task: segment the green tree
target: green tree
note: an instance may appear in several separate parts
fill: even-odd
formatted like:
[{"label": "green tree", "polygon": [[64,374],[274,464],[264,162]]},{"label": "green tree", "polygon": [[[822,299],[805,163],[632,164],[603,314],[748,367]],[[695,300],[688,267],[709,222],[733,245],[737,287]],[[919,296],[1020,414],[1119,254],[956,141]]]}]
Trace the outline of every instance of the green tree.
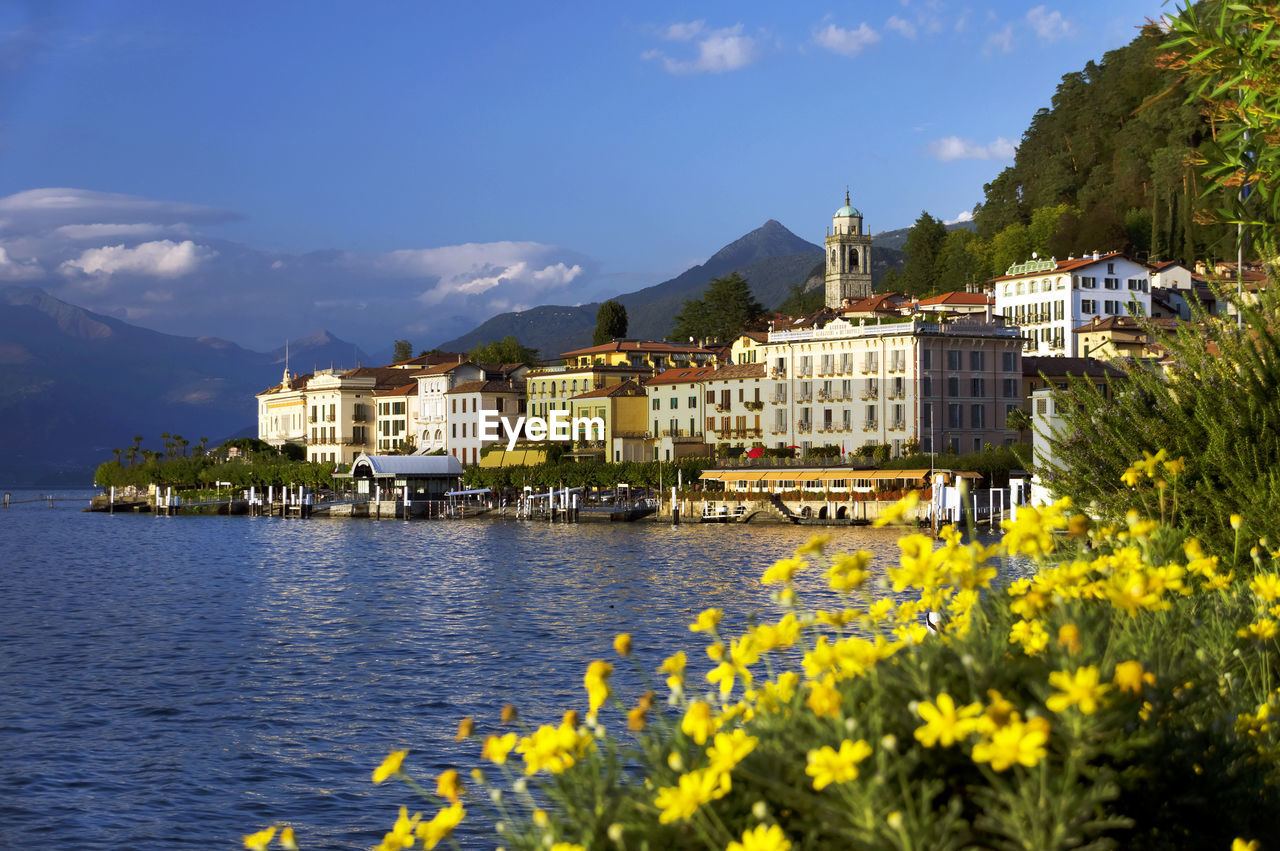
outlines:
[{"label": "green tree", "polygon": [[947,236],[946,226],[942,221],[923,211],[908,233],[903,249],[906,259],[899,285],[907,293],[919,296],[925,296],[937,291],[936,280],[937,262]]},{"label": "green tree", "polygon": [[393,362],[400,362],[409,360],[413,358],[413,351],[411,341],[403,339],[398,339],[394,341]]},{"label": "green tree", "polygon": [[948,232],[936,259],[935,284],[939,292],[960,291],[971,285],[982,283],[989,277],[985,257],[985,247],[979,244],[984,242],[970,230],[958,228]]},{"label": "green tree", "polygon": [[514,335],[508,335],[500,341],[496,341],[478,346],[469,353],[470,359],[477,363],[488,363],[492,364],[503,363],[515,363],[532,364],[537,360],[538,350],[523,346]]},{"label": "green tree", "polygon": [[801,284],[792,284],[787,298],[775,308],[776,312],[791,316],[802,316],[817,311],[825,305],[825,291],[821,286],[810,290],[803,290]]},{"label": "green tree", "polygon": [[682,340],[688,338],[727,341],[765,315],[765,309],[754,296],[747,281],[737,271],[709,282],[702,298],[686,301],[675,319],[675,325],[671,334],[673,338]]},{"label": "green tree", "polygon": [[625,337],[628,329],[628,318],[625,306],[616,300],[611,299],[604,302],[597,311],[597,322],[593,338],[593,345],[601,345],[609,342],[614,339]]}]

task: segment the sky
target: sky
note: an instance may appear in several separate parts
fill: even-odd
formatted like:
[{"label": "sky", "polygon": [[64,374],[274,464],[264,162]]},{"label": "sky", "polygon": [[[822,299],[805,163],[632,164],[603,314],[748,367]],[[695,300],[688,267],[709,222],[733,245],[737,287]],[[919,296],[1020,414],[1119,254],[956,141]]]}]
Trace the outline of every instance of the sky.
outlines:
[{"label": "sky", "polygon": [[262,351],[322,328],[374,352],[403,337],[421,349],[465,333],[493,314],[537,305],[588,303],[667,280],[772,218],[819,245],[847,189],[873,232],[910,226],[923,210],[950,222],[965,217],[1012,155],[1035,110],[1047,107],[1062,76],[1130,41],[1144,21],[1174,10],[1156,0],[1078,0],[1053,4],[932,0],[801,3],[652,3],[262,2],[10,0],[0,6],[0,284],[39,286],[68,302],[166,333],[220,337]]}]

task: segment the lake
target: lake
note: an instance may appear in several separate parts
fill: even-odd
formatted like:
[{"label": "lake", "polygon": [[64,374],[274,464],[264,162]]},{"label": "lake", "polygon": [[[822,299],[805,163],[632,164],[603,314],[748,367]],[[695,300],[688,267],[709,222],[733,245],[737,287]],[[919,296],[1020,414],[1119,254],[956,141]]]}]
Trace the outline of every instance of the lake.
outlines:
[{"label": "lake", "polygon": [[[642,523],[569,525],[492,520],[392,521],[84,514],[84,501],[16,505],[0,512],[0,632],[5,650],[0,670],[0,847],[61,844],[142,849],[202,846],[239,847],[241,835],[276,821],[291,822],[305,849],[370,847],[393,822],[400,803],[429,811],[398,783],[373,786],[369,773],[392,748],[410,748],[406,768],[422,777],[476,762],[478,743],[452,741],[459,718],[472,714],[481,734],[495,730],[502,704],[514,703],[529,724],[557,721],[565,708],[587,708],[581,678],[591,658],[613,659],[611,640],[618,631],[633,634],[636,658],[650,671],[676,649],[688,650],[692,670],[706,671],[705,642],[686,627],[704,607],[723,607],[729,627],[782,614],[758,579],[771,561],[789,554],[815,531],[794,527]],[[864,528],[829,528],[835,550],[871,549],[880,568],[897,554],[894,533]],[[477,824],[459,836],[465,847],[493,847],[496,837]],[[640,681],[619,662],[617,679],[622,687]],[[817,596],[823,579],[815,572],[805,581]]]}]

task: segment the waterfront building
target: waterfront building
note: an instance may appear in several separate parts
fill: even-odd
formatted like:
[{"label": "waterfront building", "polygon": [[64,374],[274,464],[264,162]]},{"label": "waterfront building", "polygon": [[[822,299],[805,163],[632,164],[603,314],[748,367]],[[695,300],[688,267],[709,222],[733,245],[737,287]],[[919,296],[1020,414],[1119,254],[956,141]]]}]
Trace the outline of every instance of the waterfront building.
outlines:
[{"label": "waterfront building", "polygon": [[[731,445],[749,447],[762,442],[764,437],[763,426],[766,363],[756,363],[728,365],[718,368],[701,379],[705,412],[704,440],[714,449]],[[761,350],[766,353],[772,349],[765,347]]]},{"label": "waterfront building", "polygon": [[[1152,336],[1148,329],[1165,334],[1176,334],[1177,321],[1173,319],[1153,317],[1143,324],[1129,315],[1103,318],[1095,317],[1090,322],[1076,328],[1074,332],[1076,339],[1075,349],[1081,357],[1107,361],[1119,358],[1135,358],[1154,356],[1153,347],[1159,345],[1159,338]],[[1153,294],[1153,305],[1158,300]]]},{"label": "waterfront building", "polygon": [[459,487],[463,473],[462,464],[453,456],[390,456],[370,455],[362,453],[353,461],[350,473],[344,475],[352,480],[356,493],[366,496],[400,494],[407,488],[410,500],[443,499],[446,493]]},{"label": "waterfront building", "polygon": [[404,384],[405,371],[386,367],[361,367],[353,370],[326,369],[317,371],[305,384],[305,395],[307,410],[307,461],[349,465],[359,453],[373,450],[374,399],[376,392]]},{"label": "waterfront building", "polygon": [[603,386],[572,397],[569,401],[570,422],[579,419],[599,419],[603,424],[603,432],[585,433],[581,430],[573,436],[575,440],[574,449],[568,454],[578,460],[609,461],[643,460],[647,436],[645,429],[648,398],[644,388],[636,381],[629,379],[616,384]]},{"label": "waterfront building", "polygon": [[411,426],[417,437],[416,444],[420,452],[427,453],[445,451],[448,445],[449,426],[447,393],[459,384],[485,379],[485,369],[459,355],[457,361],[435,364],[411,374],[418,386],[417,397],[417,411]]},{"label": "waterfront building", "polygon": [[851,205],[847,191],[845,205],[836,211],[825,239],[826,255],[825,290],[825,306],[836,310],[843,306],[847,300],[866,298],[872,294],[871,268],[871,231],[864,227],[862,213]]},{"label": "waterfront building", "polygon": [[[711,450],[704,438],[703,425],[708,405],[714,404],[704,394],[702,381],[717,371],[712,365],[667,369],[644,382],[648,403],[647,421],[653,427],[647,431],[647,444],[639,448],[635,458],[618,458],[614,460],[674,460],[687,457],[705,457]],[[620,447],[615,442],[615,456],[619,456]]]},{"label": "waterfront building", "polygon": [[379,453],[398,451],[404,448],[406,443],[414,443],[414,434],[409,427],[409,418],[412,411],[417,408],[418,382],[408,384],[375,393],[374,398],[376,409],[375,431],[376,449]]},{"label": "waterfront building", "polygon": [[1032,355],[1075,356],[1073,329],[1096,317],[1123,316],[1149,316],[1151,312],[1148,269],[1118,252],[1059,261],[1055,259],[1033,259],[1010,267],[1005,275],[992,280],[996,312],[1021,329],[1026,353]]},{"label": "waterfront building", "polygon": [[258,438],[278,449],[286,444],[305,446],[307,442],[306,384],[313,374],[292,375],[286,367],[281,383],[256,395],[258,403]]},{"label": "waterfront building", "polygon": [[820,446],[836,447],[842,455],[868,446],[887,445],[895,457],[918,446],[925,451],[969,452],[1012,443],[1016,434],[1005,425],[1008,408],[1021,402],[1022,338],[998,317],[990,321],[972,318],[945,322],[916,320],[869,325],[836,319],[821,327],[771,332],[765,354],[767,370],[762,443],[780,448],[797,445],[803,453]]},{"label": "waterfront building", "polygon": [[[481,450],[486,446],[496,443],[505,446],[510,435],[500,418],[504,417],[513,422],[526,413],[525,381],[519,378],[478,380],[459,384],[446,392],[447,419],[446,454],[465,464],[478,464]],[[483,440],[481,433],[481,410],[493,411],[497,425],[493,430],[497,440]]]}]

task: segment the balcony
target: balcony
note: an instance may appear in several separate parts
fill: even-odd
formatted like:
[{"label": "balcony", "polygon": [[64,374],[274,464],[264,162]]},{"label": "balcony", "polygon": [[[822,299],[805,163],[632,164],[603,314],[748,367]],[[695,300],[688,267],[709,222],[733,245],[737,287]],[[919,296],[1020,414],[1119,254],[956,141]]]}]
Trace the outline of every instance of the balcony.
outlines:
[{"label": "balcony", "polygon": [[904,430],[906,426],[904,419],[894,419],[890,424],[889,428],[893,430]]},{"label": "balcony", "polygon": [[614,431],[611,435],[615,438],[638,439],[649,439],[651,434],[647,431]]},{"label": "balcony", "polygon": [[781,370],[775,367],[769,370],[769,377],[774,380],[785,379],[787,378],[785,370]]},{"label": "balcony", "polygon": [[877,389],[869,389],[864,391],[861,397],[864,400],[873,400],[877,399],[879,395]]},{"label": "balcony", "polygon": [[828,401],[831,399],[831,395],[828,391],[824,390],[819,390],[817,393],[817,399],[820,401]]},{"label": "balcony", "polygon": [[812,397],[811,393],[804,392],[800,392],[796,394],[796,403],[807,403],[811,401]]},{"label": "balcony", "polygon": [[756,412],[763,410],[764,404],[762,401],[753,401],[745,401],[743,404],[746,410]]},{"label": "balcony", "polygon": [[812,429],[812,424],[808,421],[801,421],[797,423],[796,430],[800,433],[809,433]]},{"label": "balcony", "polygon": [[863,430],[875,430],[878,428],[876,420],[872,419],[864,420]]},{"label": "balcony", "polygon": [[720,404],[715,404],[715,411],[722,414],[730,411],[731,407],[730,405]]}]

